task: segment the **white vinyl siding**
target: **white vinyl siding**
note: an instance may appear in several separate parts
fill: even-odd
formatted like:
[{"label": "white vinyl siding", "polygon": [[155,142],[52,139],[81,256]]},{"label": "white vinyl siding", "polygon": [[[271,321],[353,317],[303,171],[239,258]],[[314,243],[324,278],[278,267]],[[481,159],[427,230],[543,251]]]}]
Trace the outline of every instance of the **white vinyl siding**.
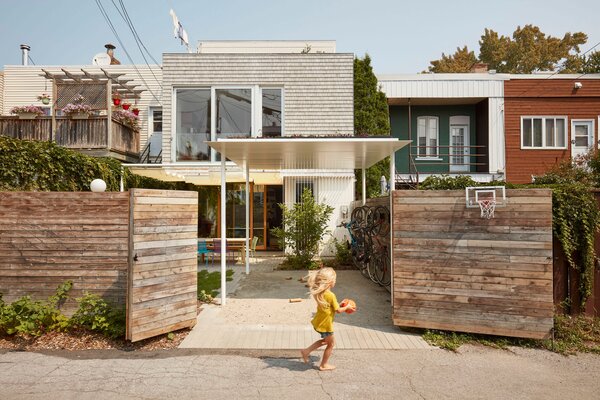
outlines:
[{"label": "white vinyl siding", "polygon": [[439,141],[439,118],[430,116],[417,117],[418,154],[418,158],[429,157],[437,158],[439,153],[438,149]]},{"label": "white vinyl siding", "polygon": [[[122,65],[98,66],[89,65],[47,66],[32,66],[10,65],[4,67],[4,101],[0,110],[1,115],[8,115],[11,108],[18,105],[42,105],[41,101],[37,100],[37,96],[43,93],[52,93],[52,81],[41,76],[43,69],[51,73],[62,74],[61,68],[77,75],[81,74],[81,68],[93,74],[102,74],[101,68],[109,73],[124,74],[119,79],[133,79],[126,85],[137,85],[136,89],[146,90],[140,94],[141,98],[137,101],[137,106],[140,111],[140,149],[143,150],[147,142],[148,136],[148,112],[150,106],[159,106],[162,99],[162,71],[160,66]],[[152,94],[158,97],[158,101]]]},{"label": "white vinyl siding", "polygon": [[567,117],[563,116],[556,117],[554,116],[521,116],[521,149],[565,149],[567,146]]}]

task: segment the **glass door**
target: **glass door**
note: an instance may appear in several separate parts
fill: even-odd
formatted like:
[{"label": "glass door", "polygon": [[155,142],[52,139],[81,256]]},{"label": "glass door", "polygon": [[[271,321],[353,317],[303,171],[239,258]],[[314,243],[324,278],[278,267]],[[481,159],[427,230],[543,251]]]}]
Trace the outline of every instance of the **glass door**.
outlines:
[{"label": "glass door", "polygon": [[258,239],[256,249],[266,249],[265,236],[266,232],[265,231],[266,224],[265,217],[266,216],[265,209],[266,204],[265,191],[265,185],[253,185],[252,206],[253,215],[252,218],[252,237],[256,236]]},{"label": "glass door", "polygon": [[571,150],[572,158],[575,159],[588,153],[594,145],[594,124],[593,120],[572,120],[571,133]]},{"label": "glass door", "polygon": [[450,145],[451,143],[450,152],[450,172],[468,172],[469,168],[468,155],[469,157],[468,128],[466,125],[451,125],[450,130]]}]

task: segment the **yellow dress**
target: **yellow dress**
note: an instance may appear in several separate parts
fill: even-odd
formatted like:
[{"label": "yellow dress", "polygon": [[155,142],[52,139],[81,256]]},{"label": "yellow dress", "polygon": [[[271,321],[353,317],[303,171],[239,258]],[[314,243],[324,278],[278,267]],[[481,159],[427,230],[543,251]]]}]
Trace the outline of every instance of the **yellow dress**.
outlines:
[{"label": "yellow dress", "polygon": [[323,296],[325,301],[329,304],[329,307],[325,308],[320,305],[317,306],[317,311],[314,317],[311,322],[315,330],[320,333],[333,332],[333,323],[334,317],[336,312],[340,307],[337,301],[335,294],[329,290],[325,291]]}]

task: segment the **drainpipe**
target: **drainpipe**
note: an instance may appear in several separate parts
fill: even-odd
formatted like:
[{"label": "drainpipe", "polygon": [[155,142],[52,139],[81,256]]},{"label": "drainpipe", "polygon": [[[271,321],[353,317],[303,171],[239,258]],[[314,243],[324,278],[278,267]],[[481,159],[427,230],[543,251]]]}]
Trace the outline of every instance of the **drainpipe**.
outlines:
[{"label": "drainpipe", "polygon": [[26,44],[22,44],[21,43],[20,48],[22,52],[22,64],[23,66],[27,66],[29,57],[28,55],[30,50],[30,46]]}]

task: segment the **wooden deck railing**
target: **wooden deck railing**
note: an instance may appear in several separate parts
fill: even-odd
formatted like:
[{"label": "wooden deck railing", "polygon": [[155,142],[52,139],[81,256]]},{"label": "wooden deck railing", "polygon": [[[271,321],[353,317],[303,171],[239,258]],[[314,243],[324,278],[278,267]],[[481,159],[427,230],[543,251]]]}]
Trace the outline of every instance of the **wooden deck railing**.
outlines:
[{"label": "wooden deck railing", "polygon": [[21,119],[15,116],[4,117],[0,118],[0,135],[21,139],[45,141],[54,141],[59,145],[70,149],[105,150],[138,158],[139,154],[139,133],[115,120],[111,121],[111,136],[109,144],[107,118],[100,116],[77,120],[66,117],[56,117],[56,131],[53,137],[52,132],[52,117],[40,117],[31,120]]}]

